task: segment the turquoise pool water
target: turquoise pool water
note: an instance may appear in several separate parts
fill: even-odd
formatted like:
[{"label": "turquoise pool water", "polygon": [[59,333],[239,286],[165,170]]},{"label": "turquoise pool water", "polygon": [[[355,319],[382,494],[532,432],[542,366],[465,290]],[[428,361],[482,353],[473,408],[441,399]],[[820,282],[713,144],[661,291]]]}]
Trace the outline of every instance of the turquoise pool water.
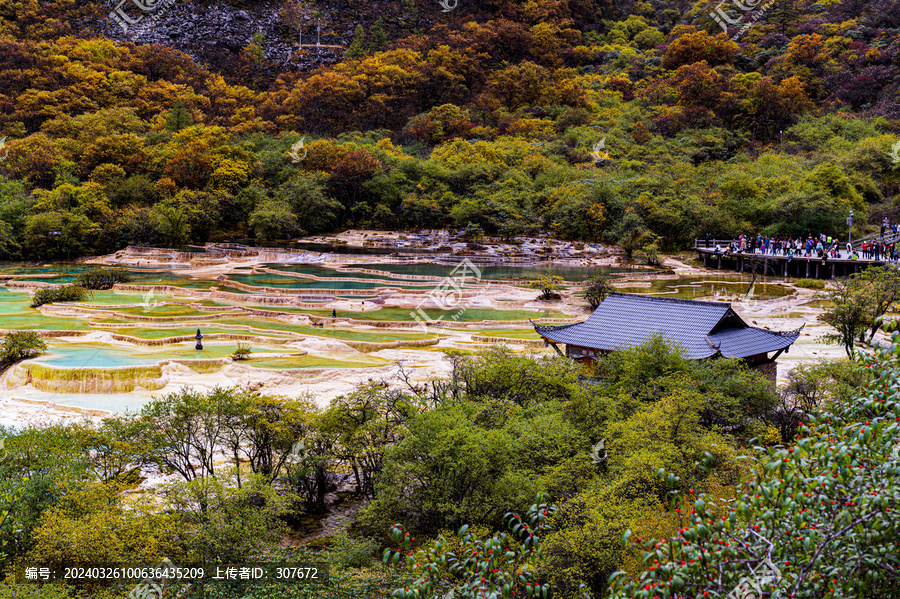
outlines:
[{"label": "turquoise pool water", "polygon": [[[71,264],[58,263],[36,266],[30,266],[13,263],[9,263],[0,266],[0,274],[51,274],[55,276],[38,278],[34,280],[56,284],[74,283],[79,273],[97,268],[97,265]],[[127,269],[131,277],[131,283],[142,284],[171,285],[192,288],[207,288],[211,285],[215,285],[217,281],[194,279],[180,274],[176,271],[155,272],[138,269]]]},{"label": "turquoise pool water", "polygon": [[[477,266],[481,273],[481,278],[490,280],[517,279],[536,279],[545,274],[563,277],[566,281],[577,281],[596,276],[622,273],[645,274],[631,269],[620,269],[609,267],[566,266],[549,263],[545,265],[530,265],[524,266],[496,265]],[[413,275],[422,275],[442,277],[451,276],[459,266],[453,265],[426,263],[418,264],[360,264],[353,267],[385,271],[398,274]]]},{"label": "turquoise pool water", "polygon": [[144,295],[143,293],[135,292],[95,291],[81,303],[87,305],[124,305],[171,301],[188,302],[186,301],[195,302],[199,300],[185,299],[177,299],[173,296],[166,294],[154,292],[152,295]]},{"label": "turquoise pool water", "polygon": [[90,265],[58,263],[39,265],[27,265],[20,263],[10,263],[0,263],[0,274],[53,274],[57,273],[64,274],[76,274],[97,267]]},{"label": "turquoise pool water", "polygon": [[[169,359],[190,360],[197,359],[201,360],[222,358],[230,356],[237,346],[237,341],[218,344],[206,343],[201,351],[195,350],[193,342],[174,345],[162,348],[133,349],[94,343],[80,343],[52,342],[48,344],[48,353],[35,360],[56,367],[73,368],[104,368],[130,366],[149,366]],[[290,353],[291,349],[276,349],[253,345],[252,354],[281,353]]]},{"label": "turquoise pool water", "polygon": [[[475,322],[483,320],[492,321],[509,321],[542,318],[568,318],[568,316],[560,312],[552,311],[507,310],[500,310],[481,308],[471,308],[467,309],[455,319],[452,317],[458,314],[460,310],[445,310],[422,308],[426,315],[432,319],[453,320],[465,322]],[[411,321],[416,320],[410,313],[416,313],[415,309],[403,308],[384,308],[379,310],[359,313],[347,312],[338,312],[338,316],[348,317],[360,320]]]},{"label": "turquoise pool water", "polygon": [[82,394],[46,392],[33,389],[23,389],[13,391],[2,390],[2,396],[40,401],[48,401],[59,404],[94,410],[102,410],[116,413],[139,412],[141,407],[156,397],[162,397],[162,393],[156,392],[153,396],[128,393],[108,394]]},{"label": "turquoise pool water", "polygon": [[[274,270],[303,274],[307,274],[319,277],[328,278],[359,278],[385,280],[391,280],[389,276],[340,270],[323,266],[307,265],[295,265],[265,264],[265,266]],[[354,266],[348,268],[358,268]]]},{"label": "turquoise pool water", "polygon": [[[255,286],[294,289],[331,289],[338,290],[361,289],[376,289],[382,287],[389,287],[419,289],[427,289],[428,287],[410,285],[405,280],[404,282],[393,280],[382,283],[368,283],[353,281],[319,281],[287,276],[280,276],[268,273],[258,274],[232,274],[228,276],[229,280]],[[366,278],[365,276],[357,274],[356,278]]]},{"label": "turquoise pool water", "polygon": [[197,279],[186,276],[180,276],[175,272],[159,272],[129,271],[131,278],[130,283],[134,284],[155,285],[168,285],[193,289],[207,289],[212,286],[217,285],[218,281],[211,279]]},{"label": "turquoise pool water", "polygon": [[30,307],[30,294],[26,292],[10,291],[4,288],[0,288],[0,329],[23,330],[73,330],[86,328],[84,322],[73,318],[65,318],[50,316],[45,316],[40,312]]},{"label": "turquoise pool water", "polygon": [[[638,287],[616,287],[617,291],[628,293],[643,293],[683,299],[690,299],[711,296],[726,296],[745,295],[753,277],[736,275],[718,275],[684,276],[671,280],[657,280],[650,282],[650,286]],[[771,281],[758,279],[754,286],[748,299],[758,299],[763,300],[783,297],[792,293],[792,289]]]}]

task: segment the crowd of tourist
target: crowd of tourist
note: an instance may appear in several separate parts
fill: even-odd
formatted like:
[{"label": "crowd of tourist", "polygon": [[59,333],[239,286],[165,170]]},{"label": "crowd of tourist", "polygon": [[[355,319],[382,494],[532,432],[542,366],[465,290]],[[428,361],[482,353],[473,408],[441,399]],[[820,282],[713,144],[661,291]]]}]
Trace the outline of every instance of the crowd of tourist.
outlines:
[{"label": "crowd of tourist", "polygon": [[[891,225],[886,222],[882,225],[880,238],[873,237],[863,242],[857,249],[849,243],[843,244],[836,238],[822,234],[816,237],[809,235],[804,240],[801,236],[784,238],[759,235],[753,236],[742,235],[736,240],[723,247],[720,242],[715,242],[715,255],[727,256],[734,254],[785,256],[790,260],[795,258],[820,259],[825,263],[829,259],[841,259],[883,261],[897,262],[900,252],[896,242],[886,242],[885,234],[889,232],[896,236],[898,224]],[[705,239],[708,248],[711,242],[708,234]]]}]

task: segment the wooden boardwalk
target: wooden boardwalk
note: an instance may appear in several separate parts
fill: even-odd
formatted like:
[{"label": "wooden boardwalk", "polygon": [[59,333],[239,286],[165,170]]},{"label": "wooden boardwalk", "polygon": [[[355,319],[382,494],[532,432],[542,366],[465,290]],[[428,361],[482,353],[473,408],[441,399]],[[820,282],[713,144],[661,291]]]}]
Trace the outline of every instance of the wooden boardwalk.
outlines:
[{"label": "wooden boardwalk", "polygon": [[877,260],[837,258],[828,257],[826,261],[812,255],[808,260],[805,256],[795,255],[791,258],[780,253],[776,255],[745,252],[730,253],[716,252],[715,247],[717,243],[724,249],[734,240],[709,240],[709,247],[704,240],[696,240],[694,249],[698,252],[699,259],[703,261],[705,267],[721,270],[731,270],[750,273],[755,272],[760,275],[802,278],[829,279],[843,277],[862,270],[869,266],[882,266],[890,263],[885,260]]}]

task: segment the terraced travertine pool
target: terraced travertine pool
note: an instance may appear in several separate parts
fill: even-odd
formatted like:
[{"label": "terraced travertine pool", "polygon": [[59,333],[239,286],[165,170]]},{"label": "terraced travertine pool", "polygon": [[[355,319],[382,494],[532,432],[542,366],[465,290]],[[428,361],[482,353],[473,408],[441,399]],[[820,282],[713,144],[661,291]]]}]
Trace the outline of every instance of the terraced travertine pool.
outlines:
[{"label": "terraced travertine pool", "polygon": [[[644,293],[683,299],[693,299],[703,297],[707,297],[744,295],[753,277],[736,275],[699,275],[683,276],[673,279],[658,279],[642,283],[628,284],[617,288],[618,291],[629,293]],[[751,291],[749,298],[764,300],[782,297],[792,294],[793,290],[783,285],[766,280],[758,280]]]},{"label": "terraced travertine pool", "polygon": [[[492,280],[534,280],[545,274],[562,277],[566,281],[579,282],[587,278],[603,275],[634,273],[632,269],[592,266],[568,266],[548,263],[547,265],[525,265],[521,266],[501,265],[474,265],[480,272],[481,279]],[[453,276],[459,265],[426,263],[408,264],[381,264],[375,263],[354,265],[347,268],[361,268],[388,272],[396,274],[441,277]]]},{"label": "terraced travertine pool", "polygon": [[0,275],[6,275],[49,274],[53,275],[58,274],[66,274],[70,273],[75,274],[89,270],[96,267],[82,264],[61,263],[40,265],[26,265],[22,264],[5,262],[0,264]]},{"label": "terraced travertine pool", "polygon": [[[331,289],[336,291],[354,289],[374,289],[385,287],[408,289],[422,289],[422,285],[410,285],[408,281],[401,282],[394,280],[379,282],[339,281],[324,281],[286,276],[280,276],[268,273],[263,274],[229,275],[228,280],[258,287],[264,287],[294,289]],[[364,275],[358,278],[366,278]]]},{"label": "terraced travertine pool", "polygon": [[335,359],[319,356],[306,355],[293,357],[253,357],[244,364],[255,368],[272,369],[353,368],[379,367],[391,364],[390,360],[373,356],[364,355],[348,360]]},{"label": "terraced travertine pool", "polygon": [[51,402],[88,410],[95,410],[118,413],[135,413],[140,411],[141,407],[153,399],[154,395],[146,395],[138,393],[68,393],[62,394],[55,392],[42,391],[31,387],[23,387],[14,391],[11,395],[18,399],[43,402]]},{"label": "terraced travertine pool", "polygon": [[[306,274],[323,278],[360,278],[380,280],[391,280],[391,276],[368,273],[361,273],[348,269],[361,268],[358,266],[348,266],[346,270],[342,269],[328,268],[323,266],[307,265],[292,265],[266,264],[265,267],[278,271],[302,274]],[[373,269],[374,270],[386,270],[384,269]]]},{"label": "terraced travertine pool", "polygon": [[[572,319],[562,311],[522,308],[524,283],[547,273],[563,277],[570,288],[597,274],[647,275],[647,271],[550,265],[515,266],[501,265],[479,266],[481,280],[490,282],[493,293],[485,296],[494,306],[472,304],[462,311],[412,307],[444,277],[456,275],[454,264],[378,264],[366,262],[338,267],[322,264],[274,264],[218,269],[216,275],[193,276],[186,272],[131,269],[132,285],[157,286],[153,291],[130,289],[95,291],[76,310],[66,311],[52,305],[43,312],[30,307],[30,293],[19,287],[0,287],[0,329],[57,331],[68,330],[95,336],[48,340],[48,353],[37,360],[43,369],[145,369],[169,360],[221,360],[229,357],[240,342],[249,345],[252,357],[243,363],[242,377],[285,377],[272,370],[297,369],[363,369],[388,365],[412,351],[426,363],[435,363],[446,348],[479,347],[467,335],[504,339],[540,339],[527,321],[541,318]],[[49,394],[31,386],[12,389],[0,384],[0,396],[51,399],[58,403],[96,409],[132,410],[160,393],[166,382],[161,379],[141,390],[141,384],[123,385],[120,393],[84,393],[101,387],[73,384]],[[624,292],[647,293],[684,298],[718,295],[731,298],[746,291],[750,278],[730,274],[637,281],[619,289]],[[29,280],[56,283],[73,282],[78,273],[93,267],[82,265],[6,265],[0,266],[0,275],[50,275]],[[757,282],[751,297],[765,299],[785,296],[792,290],[768,279]],[[152,345],[168,337],[193,337],[199,327],[205,337],[203,351],[195,350],[193,341]],[[393,298],[379,288],[398,289],[398,304],[372,309],[376,291],[380,302]],[[390,324],[414,322],[422,313],[437,325],[426,330]],[[325,297],[285,295],[274,289],[314,289]],[[235,384],[212,364],[212,370],[197,369],[208,378],[221,376],[223,385]],[[367,290],[374,292],[368,297],[341,293]],[[374,354],[384,348],[397,348],[401,353]],[[411,275],[436,278],[432,281],[398,277]],[[468,325],[461,333],[448,326],[454,323]],[[252,287],[244,290],[229,286],[228,281]],[[307,316],[323,322],[324,326],[313,326]],[[478,283],[470,270],[467,284]],[[68,374],[52,372],[48,376],[72,377]],[[331,322],[332,310],[336,308],[338,319]],[[300,277],[294,274],[315,276],[325,280]],[[437,340],[441,346],[420,344]],[[529,302],[538,293],[526,293]],[[252,304],[242,298],[253,295]],[[495,292],[508,288],[509,295]]]},{"label": "terraced travertine pool", "polygon": [[152,340],[183,336],[195,336],[197,328],[202,328],[202,335],[217,334],[243,334],[264,337],[270,337],[274,339],[298,339],[298,337],[287,332],[281,333],[277,331],[262,331],[254,332],[231,328],[210,326],[205,323],[198,323],[200,326],[178,326],[153,328],[153,325],[147,327],[143,326],[130,327],[96,324],[94,328],[106,332],[143,339]]},{"label": "terraced travertine pool", "polygon": [[47,316],[36,310],[29,307],[30,301],[30,294],[23,292],[12,292],[0,287],[0,329],[17,330],[79,330],[85,327],[85,323],[78,319]]},{"label": "terraced travertine pool", "polygon": [[[568,318],[567,314],[553,310],[507,310],[475,307],[467,309],[455,319],[453,317],[460,312],[456,310],[422,309],[432,320],[454,320],[462,322],[497,321],[525,321],[538,318]],[[347,312],[341,315],[359,320],[382,321],[414,321],[415,309],[403,308],[384,308],[378,310],[356,313]]]},{"label": "terraced travertine pool", "polygon": [[187,302],[213,305],[217,302],[206,300],[189,298],[186,296],[178,296],[155,291],[152,295],[133,292],[109,291],[95,291],[82,303],[86,305],[122,305],[151,304],[165,302]]},{"label": "terraced travertine pool", "polygon": [[[193,335],[199,327],[203,334],[215,332],[255,335],[270,335],[283,336],[287,334],[316,336],[340,339],[383,341],[426,339],[435,337],[435,333],[423,333],[414,328],[386,328],[358,330],[346,325],[338,326],[327,324],[322,327],[315,327],[308,324],[269,319],[246,317],[218,317],[213,320],[192,322],[189,327],[183,323],[170,328],[161,326],[157,323],[148,324],[146,329],[142,323],[136,324],[125,318],[110,317],[101,319],[92,319],[94,329],[141,337],[144,330],[151,331],[157,338],[187,334]],[[170,334],[164,333],[172,330]],[[175,331],[187,331],[179,333]]]},{"label": "terraced travertine pool", "polygon": [[541,338],[533,328],[521,329],[489,329],[482,329],[475,332],[476,335],[488,337],[498,337],[516,339],[533,339],[537,340]]},{"label": "terraced travertine pool", "polygon": [[[182,343],[162,348],[134,348],[98,343],[87,343],[56,341],[50,341],[46,354],[35,360],[57,368],[77,368],[96,367],[109,368],[152,365],[169,360],[209,360],[229,357],[237,347],[237,342],[214,343],[206,342],[202,351],[195,350],[193,343]],[[283,354],[299,351],[295,349],[274,346],[254,345],[253,354]]]}]

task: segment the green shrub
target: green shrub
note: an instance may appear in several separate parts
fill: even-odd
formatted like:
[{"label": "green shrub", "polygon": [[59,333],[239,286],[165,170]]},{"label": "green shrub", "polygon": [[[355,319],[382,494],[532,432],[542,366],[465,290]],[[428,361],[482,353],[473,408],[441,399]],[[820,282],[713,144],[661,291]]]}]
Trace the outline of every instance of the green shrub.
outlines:
[{"label": "green shrub", "polygon": [[75,302],[82,301],[87,298],[90,294],[84,287],[74,284],[69,284],[56,287],[39,289],[33,292],[31,307],[36,308],[45,304],[63,302]]},{"label": "green shrub", "polygon": [[332,536],[325,536],[305,541],[304,545],[306,549],[311,550],[318,550],[330,548],[332,543]]},{"label": "green shrub", "polygon": [[76,284],[86,289],[97,290],[106,290],[110,289],[117,283],[126,283],[131,280],[131,276],[127,270],[120,268],[107,269],[97,268],[79,274],[77,278]]},{"label": "green shrub", "polygon": [[232,360],[236,361],[240,361],[249,359],[251,352],[250,346],[246,344],[239,342],[237,347],[231,356]]},{"label": "green shrub", "polygon": [[[403,561],[409,572],[417,577],[414,581],[392,593],[392,597],[444,596],[495,597],[557,597],[552,584],[537,581],[536,566],[540,559],[539,540],[550,527],[548,521],[556,511],[556,506],[544,503],[545,495],[538,495],[537,500],[524,515],[508,513],[503,517],[508,531],[498,532],[488,537],[477,534],[466,525],[461,527],[455,538],[442,536],[414,553],[411,542],[415,539],[400,524],[393,525],[392,532],[396,549],[385,549],[383,559],[384,563],[396,566]],[[579,593],[564,595],[568,597],[590,598],[579,589]],[[476,589],[477,593],[468,594],[471,589]],[[451,547],[460,549],[452,552]]]},{"label": "green shrub", "polygon": [[126,507],[118,484],[71,480],[58,483],[53,489],[61,499],[56,504],[41,513],[33,533],[33,546],[25,558],[25,562],[45,564],[52,567],[77,566],[92,564],[118,565],[135,564],[155,564],[167,557],[181,562],[182,546],[180,536],[182,524],[179,514],[159,513],[140,505]]},{"label": "green shrub", "polygon": [[0,583],[0,599],[83,599],[87,597],[94,599],[120,599],[125,595],[113,589],[91,589],[87,595],[85,591],[68,586],[61,582],[55,582],[51,584],[19,583]]},{"label": "green shrub", "polygon": [[797,281],[796,286],[809,289],[818,289],[816,290],[824,289],[825,285],[825,281],[824,280],[804,278]]},{"label": "green shrub", "polygon": [[344,532],[331,537],[331,547],[327,552],[329,564],[337,568],[343,570],[350,568],[363,568],[371,566],[379,544],[374,539],[361,539],[349,537]]},{"label": "green shrub", "polygon": [[0,366],[8,365],[26,359],[32,358],[40,355],[45,352],[47,348],[45,343],[38,333],[34,331],[18,331],[8,333],[4,338],[2,346],[0,346]]},{"label": "green shrub", "polygon": [[555,291],[560,288],[564,282],[561,276],[552,276],[548,275],[542,275],[538,280],[530,282],[529,286],[534,289],[541,289],[541,294],[539,300],[547,301],[559,299],[560,295]]},{"label": "green shrub", "polygon": [[288,530],[282,518],[287,515],[297,498],[289,493],[281,493],[273,487],[265,476],[251,474],[238,489],[229,485],[228,477],[205,476],[167,486],[165,493],[169,512],[179,514],[181,525],[191,533],[184,540],[188,555],[208,561],[223,563],[238,563],[281,540]]},{"label": "green shrub", "polygon": [[601,275],[590,280],[585,291],[585,298],[592,310],[596,310],[605,298],[614,291],[608,278]]}]

